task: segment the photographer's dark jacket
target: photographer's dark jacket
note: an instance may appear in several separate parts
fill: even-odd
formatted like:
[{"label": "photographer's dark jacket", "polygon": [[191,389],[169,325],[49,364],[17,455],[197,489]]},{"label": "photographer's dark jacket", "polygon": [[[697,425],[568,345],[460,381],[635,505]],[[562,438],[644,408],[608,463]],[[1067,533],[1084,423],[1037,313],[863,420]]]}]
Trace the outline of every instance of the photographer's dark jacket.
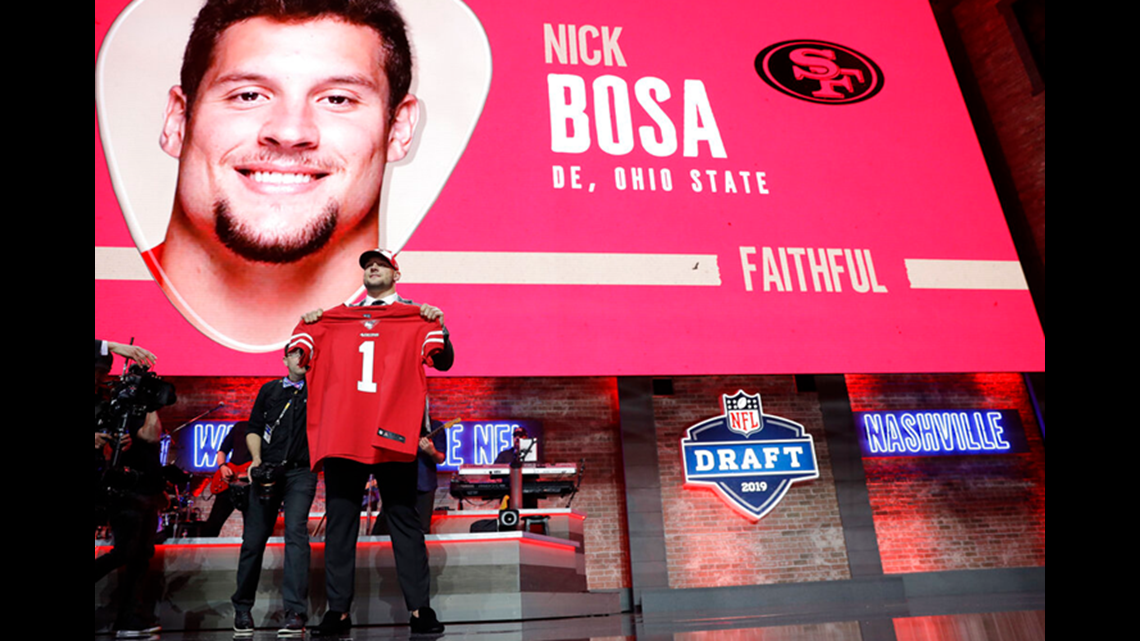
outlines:
[{"label": "photographer's dark jacket", "polygon": [[295,384],[285,378],[268,382],[260,389],[249,418],[248,433],[262,436],[261,459],[264,463],[287,463],[291,467],[309,467],[309,453],[306,428],[307,406],[307,385],[303,382]]}]

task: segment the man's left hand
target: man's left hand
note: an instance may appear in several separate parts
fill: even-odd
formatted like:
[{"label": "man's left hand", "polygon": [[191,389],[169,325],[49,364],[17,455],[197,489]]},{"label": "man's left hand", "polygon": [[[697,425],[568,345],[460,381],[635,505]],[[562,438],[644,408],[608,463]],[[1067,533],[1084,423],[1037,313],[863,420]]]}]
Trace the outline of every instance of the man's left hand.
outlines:
[{"label": "man's left hand", "polygon": [[443,325],[444,319],[444,314],[442,310],[431,305],[426,304],[422,304],[420,308],[420,313],[421,317],[429,321],[434,321],[438,320],[441,325]]},{"label": "man's left hand", "polygon": [[430,438],[425,437],[421,437],[419,444],[419,449],[430,457],[437,464],[443,463],[446,459],[446,455],[443,453],[438,451]]}]

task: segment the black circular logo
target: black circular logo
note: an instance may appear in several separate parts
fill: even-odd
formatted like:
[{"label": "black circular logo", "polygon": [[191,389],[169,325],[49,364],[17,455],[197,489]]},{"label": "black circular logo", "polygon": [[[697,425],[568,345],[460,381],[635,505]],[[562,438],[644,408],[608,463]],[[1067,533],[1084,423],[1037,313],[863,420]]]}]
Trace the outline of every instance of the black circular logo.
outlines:
[{"label": "black circular logo", "polygon": [[803,39],[780,42],[767,47],[756,56],[754,64],[758,75],[768,84],[780,92],[799,99],[822,104],[849,104],[869,99],[882,89],[884,80],[882,70],[867,56],[849,47],[824,41]]}]

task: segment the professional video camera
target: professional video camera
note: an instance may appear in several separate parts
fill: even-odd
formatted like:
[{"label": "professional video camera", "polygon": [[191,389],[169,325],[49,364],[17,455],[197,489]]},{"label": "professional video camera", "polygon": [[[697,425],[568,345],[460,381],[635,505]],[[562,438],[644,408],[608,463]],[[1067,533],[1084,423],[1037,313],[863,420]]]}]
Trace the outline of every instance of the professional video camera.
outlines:
[{"label": "professional video camera", "polygon": [[131,417],[140,418],[151,412],[176,403],[175,385],[162,379],[144,366],[133,364],[124,375],[98,392],[95,416],[95,431],[110,434],[113,438],[113,453],[110,462],[101,462],[103,458],[97,454],[96,478],[102,478],[105,484],[114,489],[128,489],[138,482],[137,475],[128,470],[121,469],[120,460],[124,441],[129,435]]},{"label": "professional video camera", "polygon": [[141,416],[175,403],[177,399],[174,385],[163,380],[146,366],[133,364],[125,374],[112,384],[107,400],[107,409],[110,417],[120,417],[126,415]]}]

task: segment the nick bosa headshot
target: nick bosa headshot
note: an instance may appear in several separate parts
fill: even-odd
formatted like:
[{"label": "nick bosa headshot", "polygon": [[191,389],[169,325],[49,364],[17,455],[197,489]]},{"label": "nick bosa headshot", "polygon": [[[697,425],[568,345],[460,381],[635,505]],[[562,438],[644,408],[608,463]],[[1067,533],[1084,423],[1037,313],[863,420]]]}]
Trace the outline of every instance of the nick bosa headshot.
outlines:
[{"label": "nick bosa headshot", "polygon": [[[344,1],[336,14],[320,11],[337,3],[311,0],[210,0],[199,13],[184,56],[180,85],[171,88],[160,140],[164,151],[179,160],[178,182],[165,242],[150,257],[187,304],[195,310],[210,309],[222,332],[241,341],[256,341],[261,333],[287,334],[303,312],[353,294],[344,288],[357,270],[355,258],[375,244],[378,234],[378,206],[386,163],[402,159],[407,154],[418,118],[417,98],[407,93],[411,77],[410,50],[401,17],[388,0]],[[243,308],[257,308],[257,315],[239,313]]]},{"label": "nick bosa headshot", "polygon": [[[359,291],[358,256],[385,241],[385,176],[390,164],[412,158],[421,120],[421,102],[413,92],[413,48],[401,9],[394,0],[207,0],[198,12],[182,56],[177,85],[168,88],[158,139],[162,153],[177,160],[177,177],[164,234],[147,246],[133,224],[132,231],[149,271],[181,314],[211,338],[245,351],[267,351],[283,345],[302,313],[352,299]],[[458,149],[422,208],[422,218],[467,142],[444,141]],[[132,209],[117,183],[116,190],[130,226]],[[461,5],[455,0],[430,0],[429,6]],[[469,119],[473,129],[485,94]],[[404,240],[386,242],[397,249]],[[404,225],[414,230],[418,218]]]}]

